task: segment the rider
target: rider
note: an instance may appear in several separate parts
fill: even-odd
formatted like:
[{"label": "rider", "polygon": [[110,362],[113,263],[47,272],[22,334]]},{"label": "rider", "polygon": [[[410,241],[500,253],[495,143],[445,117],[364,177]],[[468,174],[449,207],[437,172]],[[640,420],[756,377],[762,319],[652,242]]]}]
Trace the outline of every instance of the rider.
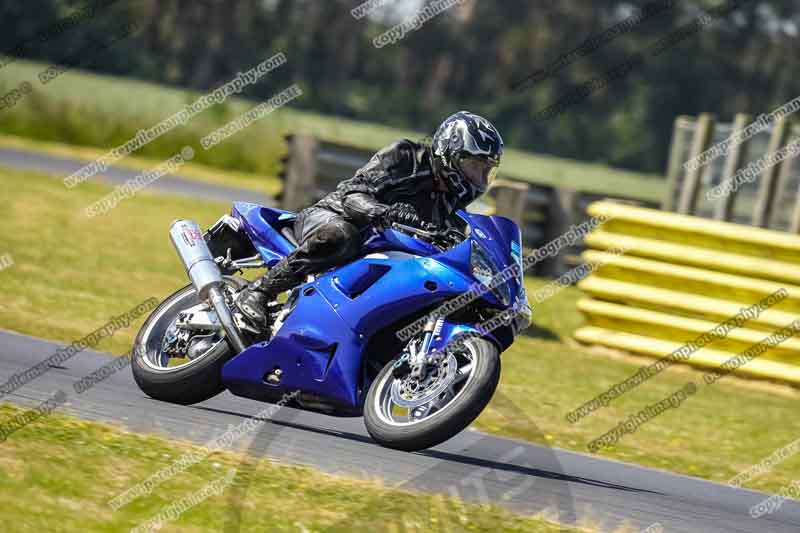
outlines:
[{"label": "rider", "polygon": [[494,180],[503,150],[503,141],[497,129],[486,119],[464,110],[447,118],[436,131],[430,146],[406,140],[399,141],[381,150],[350,179],[340,183],[336,190],[313,205],[300,212],[294,224],[294,230],[299,246],[260,278],[249,285],[236,300],[237,308],[256,326],[267,327],[266,305],[281,293],[302,283],[308,275],[318,273],[354,260],[361,252],[361,230],[366,227],[398,223],[429,230],[451,226],[449,219],[456,210],[464,208],[484,193]]}]

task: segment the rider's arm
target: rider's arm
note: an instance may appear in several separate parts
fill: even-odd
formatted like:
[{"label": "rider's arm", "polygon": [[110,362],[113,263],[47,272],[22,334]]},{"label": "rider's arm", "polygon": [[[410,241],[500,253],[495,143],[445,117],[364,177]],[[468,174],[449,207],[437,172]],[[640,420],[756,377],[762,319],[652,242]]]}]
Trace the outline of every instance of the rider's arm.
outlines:
[{"label": "rider's arm", "polygon": [[342,201],[342,206],[347,216],[358,226],[364,226],[374,224],[382,219],[390,207],[379,202],[376,198],[368,193],[360,192],[354,192],[345,195]]},{"label": "rider's arm", "polygon": [[408,141],[400,141],[388,146],[376,153],[366,165],[357,171],[354,177],[341,185],[339,190],[343,192],[342,207],[346,215],[357,225],[366,225],[379,223],[391,207],[380,201],[384,191],[391,187],[401,187],[406,180],[414,179],[414,149]]}]

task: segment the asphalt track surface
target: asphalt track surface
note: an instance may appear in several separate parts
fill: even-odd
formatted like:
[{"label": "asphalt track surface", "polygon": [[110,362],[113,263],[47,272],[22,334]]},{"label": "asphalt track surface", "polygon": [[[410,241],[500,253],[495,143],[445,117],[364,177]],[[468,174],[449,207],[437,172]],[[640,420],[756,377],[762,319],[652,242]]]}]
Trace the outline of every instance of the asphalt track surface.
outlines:
[{"label": "asphalt track surface", "polygon": [[[346,420],[281,407],[262,428],[248,451],[287,463],[308,465],[326,472],[360,477],[383,478],[388,485],[456,495],[472,502],[491,501],[528,515],[541,512],[566,524],[590,522],[608,532],[624,524],[642,529],[658,522],[669,532],[800,532],[800,502],[786,502],[777,512],[755,520],[748,515],[749,507],[762,501],[767,495],[687,477],[487,435],[469,429],[443,445],[420,453],[406,453],[382,448],[371,441],[360,418]],[[202,444],[265,408],[264,404],[223,394],[204,403],[186,407],[155,401],[145,396],[135,384],[127,367],[79,395],[73,389],[73,383],[110,361],[110,355],[85,350],[1,399],[31,408],[61,389],[70,397],[60,411],[86,419],[118,424],[132,431],[153,433]],[[53,354],[58,344],[12,333],[0,332],[0,375],[2,382]],[[143,472],[139,482],[154,472]]]},{"label": "asphalt track surface", "polygon": [[[177,176],[163,176],[147,187],[148,191],[224,202],[245,201],[270,206],[274,205],[274,200],[268,196],[251,190],[209,184]],[[41,172],[65,177],[80,169],[91,161],[49,155],[42,153],[16,149],[0,148],[0,165],[13,168]],[[104,179],[116,185],[120,185],[137,176],[141,171],[117,166],[113,166],[90,180]]]},{"label": "asphalt track surface", "polygon": [[[493,502],[525,514],[541,513],[564,524],[590,524],[606,532],[624,525],[640,530],[659,522],[667,532],[800,532],[800,502],[786,501],[778,511],[755,520],[748,515],[749,508],[769,495],[664,472],[492,436],[468,430],[440,446],[423,452],[407,453],[382,448],[371,441],[361,419],[341,419],[281,407],[243,449],[247,453],[290,463],[312,466],[326,472],[358,477],[383,479],[387,485],[453,495],[477,503]],[[112,356],[87,350],[0,399],[32,408],[60,389],[70,396],[61,411],[86,419],[116,424],[133,431],[152,433],[202,444],[267,407],[263,404],[224,393],[204,403],[187,407],[158,402],[145,396],[135,384],[127,367],[79,395],[72,389],[75,382],[109,362]],[[59,344],[0,330],[0,383],[53,354]],[[272,204],[270,199],[251,191],[209,185],[177,177],[163,177],[151,186],[159,192],[224,201],[242,200]],[[87,162],[16,150],[0,149],[0,165],[63,175],[71,173]],[[508,423],[535,425],[535,413],[523,413],[499,394],[494,400],[509,416]],[[136,176],[136,171],[115,167],[102,175],[116,184]],[[143,472],[139,482],[154,472]]]}]

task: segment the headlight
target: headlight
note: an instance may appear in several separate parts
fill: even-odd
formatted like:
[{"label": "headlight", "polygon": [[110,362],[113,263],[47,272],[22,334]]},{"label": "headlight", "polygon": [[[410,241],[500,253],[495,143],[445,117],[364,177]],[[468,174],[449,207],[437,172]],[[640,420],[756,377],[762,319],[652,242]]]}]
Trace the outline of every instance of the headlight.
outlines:
[{"label": "headlight", "polygon": [[473,275],[482,283],[488,285],[492,280],[497,271],[484,250],[480,245],[473,241],[471,251],[471,270]]},{"label": "headlight", "polygon": [[504,305],[510,304],[510,290],[507,282],[496,279],[498,270],[490,259],[487,252],[477,243],[474,241],[472,242],[470,263],[473,276],[484,285],[491,286],[492,281],[499,282],[496,287],[490,289],[497,299]]}]

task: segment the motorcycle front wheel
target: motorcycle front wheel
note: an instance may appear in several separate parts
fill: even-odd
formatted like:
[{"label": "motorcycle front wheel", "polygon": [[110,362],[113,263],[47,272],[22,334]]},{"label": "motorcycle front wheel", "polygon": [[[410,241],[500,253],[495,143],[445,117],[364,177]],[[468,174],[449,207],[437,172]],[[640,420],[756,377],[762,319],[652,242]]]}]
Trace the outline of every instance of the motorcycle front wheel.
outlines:
[{"label": "motorcycle front wheel", "polygon": [[397,379],[393,374],[394,362],[388,363],[372,383],[365,402],[364,417],[366,428],[375,441],[386,447],[407,451],[416,451],[432,447],[451,438],[469,426],[480,414],[489,403],[499,382],[501,367],[499,350],[492,342],[480,338],[468,339],[457,351],[446,355],[437,367],[433,369],[421,380],[408,377]]}]

